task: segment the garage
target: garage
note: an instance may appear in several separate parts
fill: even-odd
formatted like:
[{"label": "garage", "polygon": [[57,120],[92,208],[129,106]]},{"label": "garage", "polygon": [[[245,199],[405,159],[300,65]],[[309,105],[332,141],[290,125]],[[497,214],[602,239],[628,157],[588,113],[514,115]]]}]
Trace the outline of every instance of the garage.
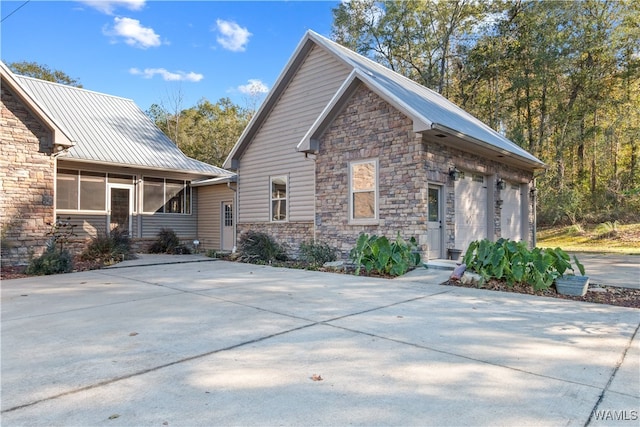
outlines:
[{"label": "garage", "polygon": [[471,241],[488,238],[488,210],[486,177],[480,174],[468,173],[460,173],[459,177],[455,184],[455,247],[462,250],[464,254]]}]

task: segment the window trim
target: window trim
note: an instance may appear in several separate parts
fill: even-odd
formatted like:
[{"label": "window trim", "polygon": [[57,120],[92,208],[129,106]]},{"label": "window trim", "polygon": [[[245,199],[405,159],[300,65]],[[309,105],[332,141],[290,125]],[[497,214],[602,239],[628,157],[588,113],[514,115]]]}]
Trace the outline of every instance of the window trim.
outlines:
[{"label": "window trim", "polygon": [[[379,220],[379,162],[378,158],[371,158],[352,161],[349,162],[348,171],[349,197],[348,206],[349,204],[349,224],[355,224],[359,225],[366,224],[368,225],[373,224],[378,224]],[[374,217],[370,218],[354,218],[354,194],[358,192],[364,192],[366,191],[354,191],[353,180],[353,176],[354,166],[368,163],[372,163],[375,169],[374,174],[375,184],[373,189],[374,195]],[[367,190],[366,192],[372,191],[371,190]]]},{"label": "window trim", "polygon": [[[141,208],[140,210],[142,214],[151,215],[167,215],[178,216],[176,215],[188,216],[193,215],[193,188],[190,180],[150,176],[146,175],[142,177],[141,190],[142,195]],[[167,198],[167,180],[172,181],[179,181],[183,183],[183,190],[188,188],[188,198],[185,193],[185,200],[183,204],[183,211],[188,208],[188,212],[165,212],[166,205],[168,201]],[[147,179],[162,180],[163,196],[162,212],[154,211],[145,211],[145,185]]]},{"label": "window trim", "polygon": [[[283,175],[275,175],[269,177],[269,221],[275,223],[283,223],[289,221],[289,210],[290,206],[289,201],[289,193],[290,189],[289,182],[289,174]],[[277,179],[284,179],[285,183],[285,198],[273,198],[273,182]],[[274,219],[273,206],[273,201],[280,201],[285,200],[285,217],[282,219]]]}]

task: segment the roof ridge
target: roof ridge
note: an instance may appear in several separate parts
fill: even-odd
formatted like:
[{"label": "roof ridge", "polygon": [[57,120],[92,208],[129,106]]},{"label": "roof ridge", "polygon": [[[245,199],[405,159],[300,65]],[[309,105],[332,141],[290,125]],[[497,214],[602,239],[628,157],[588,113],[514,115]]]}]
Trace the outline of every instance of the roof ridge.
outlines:
[{"label": "roof ridge", "polygon": [[39,83],[62,87],[66,89],[80,91],[89,93],[101,96],[134,102],[135,101],[131,98],[108,94],[103,92],[99,92],[95,90],[87,89],[83,87],[78,87],[57,82],[54,82],[33,77],[14,73],[15,78],[31,80]]}]

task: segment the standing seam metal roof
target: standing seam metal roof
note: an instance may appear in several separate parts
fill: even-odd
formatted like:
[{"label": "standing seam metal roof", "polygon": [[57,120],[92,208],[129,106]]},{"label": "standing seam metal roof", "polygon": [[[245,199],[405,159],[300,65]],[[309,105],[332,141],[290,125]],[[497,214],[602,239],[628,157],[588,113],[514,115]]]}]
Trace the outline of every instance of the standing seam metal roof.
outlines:
[{"label": "standing seam metal roof", "polygon": [[231,176],[231,172],[188,157],[170,140],[132,100],[28,77],[16,75],[16,81],[44,108],[62,125],[73,138],[76,143],[68,152],[64,158],[145,168],[160,169],[211,176]]}]

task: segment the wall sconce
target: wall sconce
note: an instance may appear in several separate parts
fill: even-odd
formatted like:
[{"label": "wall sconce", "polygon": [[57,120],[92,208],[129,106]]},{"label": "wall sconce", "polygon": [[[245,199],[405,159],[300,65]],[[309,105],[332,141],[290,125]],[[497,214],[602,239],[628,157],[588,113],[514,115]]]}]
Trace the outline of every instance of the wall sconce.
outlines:
[{"label": "wall sconce", "polygon": [[531,198],[535,198],[537,194],[537,189],[538,188],[534,187],[532,188],[531,188],[530,192],[530,196]]},{"label": "wall sconce", "polygon": [[460,171],[456,168],[454,167],[449,169],[449,176],[453,182],[458,180],[460,175]]},{"label": "wall sconce", "polygon": [[496,201],[496,206],[499,208],[501,208],[503,204],[503,200],[499,199],[497,200]]},{"label": "wall sconce", "polygon": [[504,190],[506,187],[506,182],[501,178],[499,178],[496,184],[498,190]]}]

